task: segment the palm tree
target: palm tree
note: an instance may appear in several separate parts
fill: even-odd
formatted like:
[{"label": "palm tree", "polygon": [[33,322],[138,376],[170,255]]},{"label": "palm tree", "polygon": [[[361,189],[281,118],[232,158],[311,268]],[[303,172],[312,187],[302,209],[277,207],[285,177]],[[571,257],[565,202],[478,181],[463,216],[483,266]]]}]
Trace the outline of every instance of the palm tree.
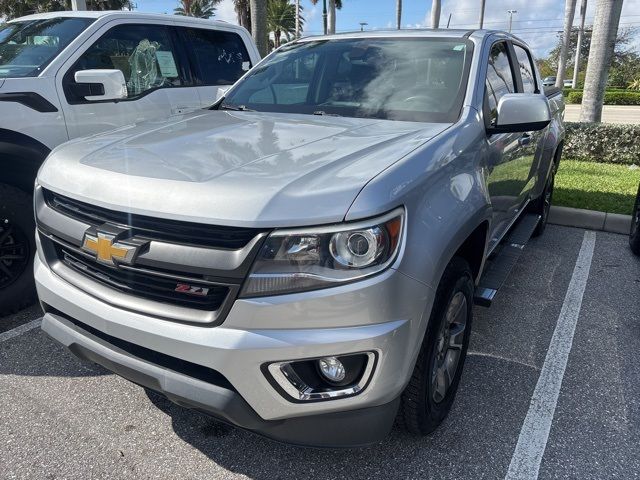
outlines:
[{"label": "palm tree", "polygon": [[236,13],[238,24],[250,31],[251,31],[251,20],[249,0],[234,0],[234,9]]},{"label": "palm tree", "polygon": [[561,46],[560,56],[558,62],[558,67],[555,86],[561,88],[563,87],[569,46],[571,37],[572,28],[576,6],[576,0],[566,0],[565,7],[565,14],[563,34],[563,42]]},{"label": "palm tree", "polygon": [[268,52],[269,44],[268,46],[267,12],[267,0],[250,0],[251,28],[253,39],[261,56],[265,56]]},{"label": "palm tree", "polygon": [[604,93],[614,51],[617,32],[620,20],[623,0],[597,0],[596,8],[585,80],[580,120],[582,122],[600,122],[604,97]]},{"label": "palm tree", "polygon": [[[336,29],[336,9],[342,9],[342,0],[327,0],[327,33],[331,34],[335,33]],[[319,0],[311,0],[312,5],[316,5]]]},{"label": "palm tree", "polygon": [[434,30],[435,29],[439,28],[439,24],[441,12],[441,1],[439,0],[433,0],[432,2],[431,15],[431,26]]},{"label": "palm tree", "polygon": [[178,15],[202,18],[210,18],[215,15],[215,5],[219,3],[222,0],[179,0],[178,5],[174,10],[174,14]]},{"label": "palm tree", "polygon": [[[277,48],[281,45],[281,38],[283,34],[288,41],[295,36],[296,30],[296,5],[289,3],[289,0],[268,0],[267,5],[267,24],[268,30],[274,34],[274,47]],[[304,22],[303,18],[299,15],[299,22],[302,27]]]},{"label": "palm tree", "polygon": [[402,0],[396,0],[396,26],[399,31],[401,28],[402,5]]}]

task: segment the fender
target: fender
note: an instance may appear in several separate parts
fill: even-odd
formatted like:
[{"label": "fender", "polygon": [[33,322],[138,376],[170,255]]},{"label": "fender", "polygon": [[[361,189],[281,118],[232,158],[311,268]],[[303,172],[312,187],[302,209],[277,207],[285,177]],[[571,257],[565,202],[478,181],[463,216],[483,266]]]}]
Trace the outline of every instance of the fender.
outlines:
[{"label": "fender", "polygon": [[49,153],[50,149],[40,142],[24,134],[6,129],[0,129],[0,170],[2,174],[1,182],[13,185],[27,192],[33,191],[33,185],[38,169]]}]

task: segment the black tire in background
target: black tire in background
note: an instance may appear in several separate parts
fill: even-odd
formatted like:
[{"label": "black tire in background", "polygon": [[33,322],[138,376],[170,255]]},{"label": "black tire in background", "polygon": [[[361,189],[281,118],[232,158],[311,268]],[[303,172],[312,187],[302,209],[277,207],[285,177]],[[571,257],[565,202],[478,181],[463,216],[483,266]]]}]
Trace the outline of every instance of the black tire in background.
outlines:
[{"label": "black tire in background", "polygon": [[34,236],[35,224],[33,215],[32,196],[21,190],[10,185],[0,184],[0,317],[19,310],[35,302],[36,294],[33,273],[33,262],[36,249]]},{"label": "black tire in background", "polygon": [[[398,421],[411,433],[425,435],[435,430],[446,417],[453,403],[461,376],[469,343],[471,327],[474,285],[472,273],[468,263],[460,257],[454,257],[446,268],[437,290],[435,300],[421,349],[411,379],[402,395]],[[446,388],[441,388],[440,375],[445,382]]]},{"label": "black tire in background", "polygon": [[629,241],[631,249],[635,255],[640,255],[640,184],[639,187],[633,212],[632,215],[632,221]]},{"label": "black tire in background", "polygon": [[555,180],[556,169],[552,167],[543,192],[540,197],[533,201],[529,205],[528,210],[532,213],[540,216],[540,220],[532,235],[534,237],[542,235],[545,231],[552,203]]}]

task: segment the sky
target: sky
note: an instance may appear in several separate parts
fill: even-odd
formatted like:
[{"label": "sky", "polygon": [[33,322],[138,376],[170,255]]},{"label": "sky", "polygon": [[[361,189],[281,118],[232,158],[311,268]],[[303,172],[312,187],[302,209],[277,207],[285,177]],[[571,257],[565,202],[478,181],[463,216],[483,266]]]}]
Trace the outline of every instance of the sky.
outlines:
[{"label": "sky", "polygon": [[[486,0],[485,21],[485,28],[507,30],[509,16],[506,10],[518,10],[513,16],[513,32],[529,44],[538,57],[545,57],[556,44],[558,31],[563,29],[564,9],[565,2],[561,0]],[[336,28],[337,32],[358,30],[361,22],[368,22],[367,29],[386,29],[395,27],[396,0],[343,0],[343,8],[336,13]],[[477,28],[480,8],[480,0],[442,0],[440,27],[445,27],[450,16],[450,28]],[[418,28],[430,26],[431,0],[403,0],[402,28]],[[322,0],[315,6],[308,0],[301,0],[305,22],[304,35],[322,34]],[[633,47],[640,51],[640,0],[624,0],[621,22],[621,27],[638,27]],[[172,13],[178,0],[134,0],[138,11],[164,13]],[[216,19],[233,23],[237,23],[232,0],[223,0],[217,7]],[[594,16],[596,0],[588,0],[586,25],[591,24]],[[579,8],[581,0],[577,0],[577,5],[574,25],[579,25]]]}]

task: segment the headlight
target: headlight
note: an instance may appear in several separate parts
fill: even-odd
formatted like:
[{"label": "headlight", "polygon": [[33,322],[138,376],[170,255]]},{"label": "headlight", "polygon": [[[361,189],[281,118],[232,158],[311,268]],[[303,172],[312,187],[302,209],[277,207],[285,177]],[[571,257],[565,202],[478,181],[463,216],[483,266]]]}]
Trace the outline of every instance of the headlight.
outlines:
[{"label": "headlight", "polygon": [[397,209],[381,217],[365,221],[322,227],[294,230],[277,230],[268,237],[258,254],[240,297],[252,297],[296,292],[324,288],[350,282],[379,273],[388,267],[396,257],[400,245],[404,221],[404,209]]}]

